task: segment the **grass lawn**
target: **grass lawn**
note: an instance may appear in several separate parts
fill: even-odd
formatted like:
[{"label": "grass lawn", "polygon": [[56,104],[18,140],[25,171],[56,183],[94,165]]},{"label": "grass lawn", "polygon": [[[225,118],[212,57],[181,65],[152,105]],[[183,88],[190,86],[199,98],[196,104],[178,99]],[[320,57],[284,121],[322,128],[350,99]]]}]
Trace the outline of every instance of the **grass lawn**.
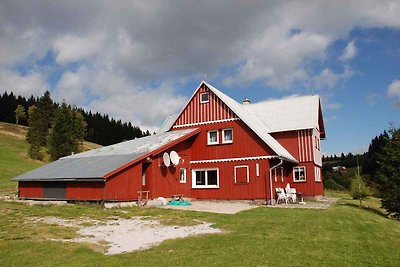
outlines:
[{"label": "grass lawn", "polygon": [[16,191],[17,183],[10,180],[12,178],[18,175],[38,167],[43,164],[42,162],[33,160],[29,158],[27,154],[28,148],[27,142],[23,139],[17,138],[14,136],[10,135],[0,132],[0,191]]},{"label": "grass lawn", "polygon": [[[132,208],[126,209],[104,210],[98,205],[81,205],[54,207],[28,206],[0,201],[0,211],[4,216],[0,216],[0,265],[5,266],[126,266],[233,266],[349,266],[397,266],[400,261],[400,223],[369,211],[344,204],[338,204],[326,210],[286,209],[273,209],[262,207],[233,215],[227,215],[170,210],[163,210],[152,208],[144,209]],[[225,230],[223,234],[206,235],[166,241],[159,246],[148,250],[110,256],[106,256],[93,250],[90,245],[50,241],[46,238],[71,238],[75,236],[73,229],[53,225],[49,226],[30,222],[28,218],[40,216],[55,216],[65,218],[75,218],[84,217],[100,219],[115,216],[132,217],[130,216],[147,215],[164,220],[188,221],[194,219],[206,220],[215,223],[215,227]]]},{"label": "grass lawn", "polygon": [[[363,208],[358,208],[358,202],[342,192],[328,192],[326,194],[342,198],[337,204],[326,210],[296,209],[282,209],[262,207],[232,215],[206,213],[150,208],[131,208],[104,210],[100,205],[42,206],[27,206],[22,204],[0,201],[0,266],[398,266],[400,261],[400,222],[383,217],[379,204],[379,199],[371,198],[364,202]],[[211,222],[217,227],[223,230],[223,234],[214,234],[164,241],[161,245],[147,250],[110,256],[103,255],[94,245],[53,241],[49,240],[53,238],[71,239],[77,235],[76,229],[33,222],[33,218],[46,216],[59,217],[68,219],[89,218],[102,220],[114,216],[125,218],[136,216],[150,216],[166,224],[192,225],[195,219]],[[12,177],[39,166],[40,162],[29,160],[26,155],[27,145],[23,139],[0,132],[0,190],[15,190],[16,184],[8,180]]]}]

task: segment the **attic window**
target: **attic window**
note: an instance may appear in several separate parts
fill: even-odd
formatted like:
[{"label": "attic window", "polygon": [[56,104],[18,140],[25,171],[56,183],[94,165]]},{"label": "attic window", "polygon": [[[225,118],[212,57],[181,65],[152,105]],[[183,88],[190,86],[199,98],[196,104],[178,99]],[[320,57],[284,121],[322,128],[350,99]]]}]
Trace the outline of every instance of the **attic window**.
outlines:
[{"label": "attic window", "polygon": [[209,101],[209,93],[207,92],[205,93],[201,93],[200,98],[200,103],[208,103]]}]

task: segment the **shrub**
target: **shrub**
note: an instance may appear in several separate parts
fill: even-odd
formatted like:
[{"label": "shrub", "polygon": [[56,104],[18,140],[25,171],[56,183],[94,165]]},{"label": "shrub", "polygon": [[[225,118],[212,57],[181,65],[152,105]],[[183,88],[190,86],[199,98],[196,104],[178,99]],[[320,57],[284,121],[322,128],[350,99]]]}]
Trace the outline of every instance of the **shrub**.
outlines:
[{"label": "shrub", "polygon": [[354,179],[351,182],[351,191],[350,193],[354,200],[355,199],[361,199],[359,200],[366,198],[371,195],[371,191],[370,190],[360,175],[356,175]]}]

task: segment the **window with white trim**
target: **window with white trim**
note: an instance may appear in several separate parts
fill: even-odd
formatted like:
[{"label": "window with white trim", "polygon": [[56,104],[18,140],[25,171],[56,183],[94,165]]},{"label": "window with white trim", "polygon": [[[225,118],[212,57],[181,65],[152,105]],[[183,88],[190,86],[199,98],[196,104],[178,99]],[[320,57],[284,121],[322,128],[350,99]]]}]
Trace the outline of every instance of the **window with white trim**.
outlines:
[{"label": "window with white trim", "polygon": [[223,129],[222,132],[222,143],[233,143],[233,129],[231,128],[227,129]]},{"label": "window with white trim", "polygon": [[249,167],[248,165],[245,165],[241,166],[236,166],[234,167],[234,171],[235,183],[238,184],[244,184],[249,183]]},{"label": "window with white trim", "polygon": [[214,145],[219,143],[218,132],[218,130],[214,130],[212,131],[208,131],[207,136],[208,136],[208,140],[207,144],[210,145]]},{"label": "window with white trim", "polygon": [[207,92],[203,93],[201,93],[200,98],[200,103],[208,103],[209,101],[209,93]]},{"label": "window with white trim", "polygon": [[299,182],[306,181],[306,170],[305,166],[301,166],[297,167],[293,167],[293,181],[295,182]]},{"label": "window with white trim", "polygon": [[192,170],[192,188],[219,188],[219,172],[218,168],[214,168],[216,169],[196,169]]},{"label": "window with white trim", "polygon": [[315,167],[315,181],[317,182],[321,182],[321,169],[319,167]]},{"label": "window with white trim", "polygon": [[180,168],[180,175],[179,177],[180,183],[186,183],[186,168]]}]

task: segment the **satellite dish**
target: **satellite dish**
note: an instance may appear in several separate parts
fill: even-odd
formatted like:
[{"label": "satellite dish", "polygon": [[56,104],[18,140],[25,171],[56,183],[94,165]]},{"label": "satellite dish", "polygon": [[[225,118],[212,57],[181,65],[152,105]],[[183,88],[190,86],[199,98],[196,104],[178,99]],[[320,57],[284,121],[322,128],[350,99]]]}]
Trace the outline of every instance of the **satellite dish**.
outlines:
[{"label": "satellite dish", "polygon": [[175,151],[171,151],[170,154],[170,159],[173,165],[175,165],[175,166],[179,164],[180,158],[177,152]]},{"label": "satellite dish", "polygon": [[171,163],[169,154],[166,152],[164,152],[163,157],[163,162],[166,167],[169,167]]}]

